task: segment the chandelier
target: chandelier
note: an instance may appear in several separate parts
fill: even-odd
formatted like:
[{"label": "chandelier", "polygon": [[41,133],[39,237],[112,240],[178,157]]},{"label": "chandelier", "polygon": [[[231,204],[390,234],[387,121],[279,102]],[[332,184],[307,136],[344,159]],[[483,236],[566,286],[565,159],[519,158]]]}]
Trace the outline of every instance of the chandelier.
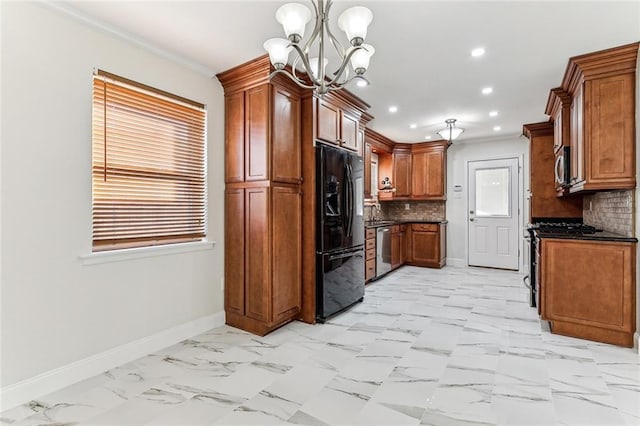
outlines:
[{"label": "chandelier", "polygon": [[[299,3],[289,3],[282,6],[276,11],[276,19],[283,27],[287,39],[279,38],[272,38],[266,41],[263,46],[268,53],[275,70],[271,75],[283,74],[305,89],[313,89],[320,95],[343,88],[346,84],[355,79],[359,79],[359,85],[369,84],[364,75],[369,65],[369,61],[375,50],[372,46],[364,43],[368,25],[372,22],[373,14],[369,9],[361,6],[352,7],[344,11],[338,18],[338,27],[345,32],[350,45],[346,50],[332,33],[329,24],[329,14],[333,1],[312,0],[315,14],[315,24],[310,37],[302,44],[307,23],[311,20],[311,12],[309,8]],[[341,62],[332,75],[328,76],[325,69],[329,62],[325,51],[329,42],[334,48]],[[290,71],[285,68],[289,61],[289,55],[293,49],[297,53],[291,65]],[[305,74],[299,76],[298,66],[300,62]],[[353,70],[353,76],[349,76],[349,63]]]},{"label": "chandelier", "polygon": [[448,141],[448,145],[451,145],[453,140],[460,136],[464,131],[464,129],[455,127],[456,119],[446,119],[445,122],[447,126],[446,128],[442,129],[437,132],[442,138]]}]

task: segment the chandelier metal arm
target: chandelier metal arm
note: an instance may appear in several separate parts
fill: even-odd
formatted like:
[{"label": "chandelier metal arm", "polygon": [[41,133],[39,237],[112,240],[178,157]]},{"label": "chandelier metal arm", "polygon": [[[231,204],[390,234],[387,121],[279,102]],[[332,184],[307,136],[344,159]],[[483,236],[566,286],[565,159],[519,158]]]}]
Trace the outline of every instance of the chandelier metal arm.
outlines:
[{"label": "chandelier metal arm", "polygon": [[[350,50],[343,59],[342,63],[339,69],[336,71],[335,76],[328,84],[333,86],[341,76],[344,71],[348,66],[351,58],[356,51],[363,48],[362,46],[358,46],[351,49]],[[342,85],[346,84],[347,81],[343,82]]]},{"label": "chandelier metal arm", "polygon": [[298,78],[293,76],[292,74],[285,70],[283,69],[279,69],[281,70],[276,70],[271,73],[269,77],[271,80],[275,75],[279,74],[283,74],[294,82],[299,86],[306,89],[313,89],[316,87],[313,85],[308,85],[304,84],[302,80]]},{"label": "chandelier metal arm", "polygon": [[320,81],[315,77],[308,59],[308,55],[304,54],[303,50],[297,44],[293,43],[291,44],[298,54],[298,56],[295,60],[292,66],[293,77],[300,81],[304,81],[298,77],[295,72],[298,59],[301,60],[306,72],[309,77],[316,85],[320,85]]}]

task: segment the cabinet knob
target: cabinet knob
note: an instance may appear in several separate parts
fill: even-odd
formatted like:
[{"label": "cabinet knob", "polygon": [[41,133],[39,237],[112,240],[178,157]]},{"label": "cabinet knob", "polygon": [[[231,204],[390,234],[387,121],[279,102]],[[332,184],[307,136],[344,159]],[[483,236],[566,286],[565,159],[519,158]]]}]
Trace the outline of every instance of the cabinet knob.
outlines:
[{"label": "cabinet knob", "polygon": [[298,182],[299,180],[300,185],[304,180],[303,177],[299,177]]}]

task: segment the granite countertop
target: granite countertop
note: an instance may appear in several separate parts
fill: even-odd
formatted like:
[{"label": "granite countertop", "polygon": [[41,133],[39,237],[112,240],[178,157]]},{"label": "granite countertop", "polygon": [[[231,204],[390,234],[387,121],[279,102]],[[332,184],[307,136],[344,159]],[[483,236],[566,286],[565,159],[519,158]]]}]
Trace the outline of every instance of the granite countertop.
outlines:
[{"label": "granite countertop", "polygon": [[385,221],[365,222],[365,228],[375,228],[385,226],[389,226],[402,224],[421,223],[442,224],[446,224],[449,222],[446,220],[383,220]]},{"label": "granite countertop", "polygon": [[630,237],[606,231],[598,231],[593,234],[584,234],[580,233],[576,234],[559,233],[535,231],[536,235],[541,238],[563,239],[580,240],[602,241],[625,242],[638,242],[638,239],[634,237]]}]

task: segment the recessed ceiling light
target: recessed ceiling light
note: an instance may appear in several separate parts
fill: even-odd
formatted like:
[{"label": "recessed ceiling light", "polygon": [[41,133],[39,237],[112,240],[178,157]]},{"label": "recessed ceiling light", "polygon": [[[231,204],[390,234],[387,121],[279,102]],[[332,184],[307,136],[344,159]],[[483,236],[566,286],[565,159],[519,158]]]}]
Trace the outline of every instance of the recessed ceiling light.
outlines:
[{"label": "recessed ceiling light", "polygon": [[367,81],[362,79],[358,79],[357,83],[356,83],[358,87],[364,87],[368,86],[368,82]]},{"label": "recessed ceiling light", "polygon": [[429,136],[425,136],[426,141],[427,140],[429,140],[433,137]]},{"label": "recessed ceiling light", "polygon": [[413,129],[417,128],[417,124],[413,123],[408,126],[412,129]]},{"label": "recessed ceiling light", "polygon": [[480,47],[472,50],[471,53],[472,57],[479,57],[485,54],[485,49],[481,47]]},{"label": "recessed ceiling light", "polygon": [[501,129],[501,127],[499,126],[494,126],[493,129],[495,131],[500,131]]},{"label": "recessed ceiling light", "polygon": [[498,115],[498,111],[490,111],[489,114],[489,116],[494,117],[496,117]]},{"label": "recessed ceiling light", "polygon": [[398,109],[397,106],[390,106],[388,110],[389,110],[389,112],[393,113],[397,112]]},{"label": "recessed ceiling light", "polygon": [[491,94],[493,91],[492,87],[486,87],[482,89],[482,94],[488,95],[486,94]]}]

